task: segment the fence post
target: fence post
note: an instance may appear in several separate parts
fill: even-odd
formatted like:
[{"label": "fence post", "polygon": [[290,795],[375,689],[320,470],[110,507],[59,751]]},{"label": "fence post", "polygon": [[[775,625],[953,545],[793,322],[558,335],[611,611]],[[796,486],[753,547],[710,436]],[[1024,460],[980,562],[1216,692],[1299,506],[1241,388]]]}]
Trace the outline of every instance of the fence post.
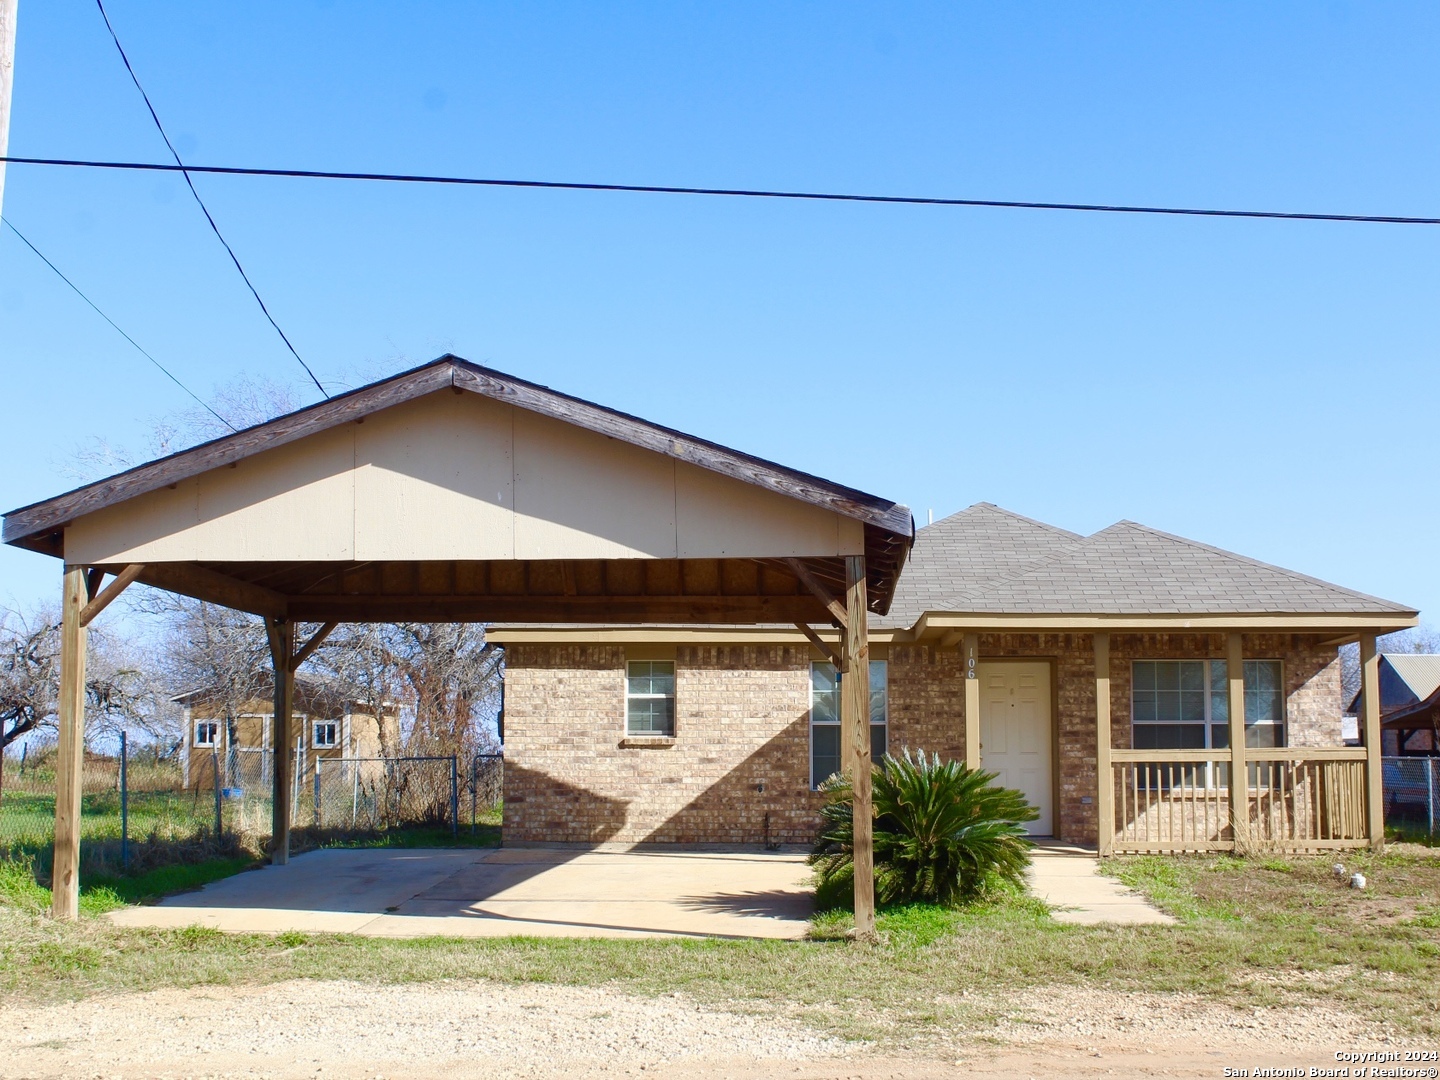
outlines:
[{"label": "fence post", "polygon": [[121,846],[121,858],[122,868],[128,868],[129,862],[128,837],[128,742],[126,732],[122,731],[120,735],[120,802],[122,831]]},{"label": "fence post", "polygon": [[1435,759],[1426,759],[1428,834],[1432,838],[1435,834],[1435,767],[1437,763]]},{"label": "fence post", "polygon": [[321,826],[321,758],[317,755],[314,769],[313,788],[313,816],[314,824],[317,828]]},{"label": "fence post", "polygon": [[214,767],[215,830],[215,838],[218,846],[223,830],[222,803],[218,749],[212,749],[212,759]]},{"label": "fence post", "polygon": [[473,836],[476,832],[477,828],[476,822],[478,809],[478,776],[480,756],[476,753],[472,758],[471,778],[472,800],[471,831]]},{"label": "fence post", "polygon": [[450,760],[451,800],[452,836],[458,836],[458,760],[457,755],[451,754]]}]

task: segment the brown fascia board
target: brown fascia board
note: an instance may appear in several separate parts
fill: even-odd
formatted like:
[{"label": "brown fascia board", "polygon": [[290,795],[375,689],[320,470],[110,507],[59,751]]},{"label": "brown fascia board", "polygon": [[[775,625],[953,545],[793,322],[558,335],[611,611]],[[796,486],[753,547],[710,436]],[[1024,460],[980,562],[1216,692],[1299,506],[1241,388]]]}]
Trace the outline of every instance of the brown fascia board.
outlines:
[{"label": "brown fascia board", "polygon": [[4,515],[2,542],[60,555],[51,535],[75,518],[158,489],[448,387],[472,392],[648,449],[877,526],[911,542],[915,530],[908,507],[547,388],[446,354],[435,361],[260,424],[139,466],[51,498],[16,509]]}]

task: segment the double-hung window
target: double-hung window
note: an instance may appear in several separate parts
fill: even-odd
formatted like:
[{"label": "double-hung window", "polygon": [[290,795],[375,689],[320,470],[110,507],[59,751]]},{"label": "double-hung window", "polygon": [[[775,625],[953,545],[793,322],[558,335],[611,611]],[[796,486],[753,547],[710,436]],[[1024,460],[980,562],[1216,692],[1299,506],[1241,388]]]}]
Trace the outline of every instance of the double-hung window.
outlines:
[{"label": "double-hung window", "polygon": [[[1132,745],[1137,749],[1220,749],[1229,747],[1227,665],[1225,660],[1136,660],[1132,667]],[[1246,747],[1260,748],[1283,747],[1285,743],[1283,690],[1281,662],[1270,660],[1246,660],[1243,669]]]},{"label": "double-hung window", "polygon": [[[811,700],[810,719],[811,741],[811,788],[817,787],[832,775],[842,770],[842,755],[840,719],[840,687],[842,678],[832,663],[815,662],[811,666]],[[871,661],[869,667],[870,730],[872,760],[878,763],[887,751],[888,714],[887,665],[885,661]]]},{"label": "double-hung window", "polygon": [[675,661],[641,660],[629,662],[627,666],[626,709],[626,731],[628,736],[645,737],[675,737]]}]

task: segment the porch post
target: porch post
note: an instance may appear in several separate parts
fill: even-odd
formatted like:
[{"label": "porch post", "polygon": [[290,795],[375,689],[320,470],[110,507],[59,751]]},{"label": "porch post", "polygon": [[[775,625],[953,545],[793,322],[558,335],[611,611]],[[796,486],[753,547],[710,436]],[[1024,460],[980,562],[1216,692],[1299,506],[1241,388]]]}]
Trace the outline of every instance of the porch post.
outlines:
[{"label": "porch post", "polygon": [[78,914],[78,875],[84,735],[84,709],[86,642],[87,633],[81,621],[81,613],[90,596],[84,567],[65,565],[62,604],[60,679],[58,702],[59,739],[57,763],[52,885],[52,914],[56,919],[73,920]]},{"label": "porch post", "polygon": [[1366,753],[1367,830],[1371,848],[1381,850],[1384,844],[1384,817],[1381,718],[1380,713],[1381,702],[1378,681],[1378,657],[1375,634],[1365,634],[1360,637],[1359,643],[1361,664],[1361,698],[1363,705],[1363,737]]},{"label": "porch post", "polygon": [[852,782],[853,801],[852,805],[855,925],[857,940],[872,942],[876,940],[873,846],[872,765],[870,743],[869,654],[865,557],[846,556],[846,601],[848,624],[844,631],[846,671],[842,677],[841,710],[843,754]]},{"label": "porch post", "polygon": [[981,768],[980,734],[980,721],[981,699],[978,675],[978,634],[968,633],[963,637],[964,695],[964,729],[965,763],[969,769]]},{"label": "porch post", "polygon": [[1227,681],[1228,721],[1231,763],[1229,784],[1232,833],[1236,852],[1242,852],[1249,849],[1249,804],[1248,771],[1245,740],[1245,714],[1243,652],[1243,639],[1241,633],[1233,632],[1227,635]]},{"label": "porch post", "polygon": [[293,702],[294,624],[287,620],[275,619],[267,622],[273,670],[273,716],[272,720],[273,772],[272,829],[271,861],[274,866],[288,863],[291,816],[291,784],[292,766],[289,733]]},{"label": "porch post", "polygon": [[1096,780],[1097,851],[1100,858],[1112,855],[1115,833],[1114,794],[1114,780],[1112,763],[1110,663],[1108,633],[1098,632],[1093,637],[1096,720]]}]

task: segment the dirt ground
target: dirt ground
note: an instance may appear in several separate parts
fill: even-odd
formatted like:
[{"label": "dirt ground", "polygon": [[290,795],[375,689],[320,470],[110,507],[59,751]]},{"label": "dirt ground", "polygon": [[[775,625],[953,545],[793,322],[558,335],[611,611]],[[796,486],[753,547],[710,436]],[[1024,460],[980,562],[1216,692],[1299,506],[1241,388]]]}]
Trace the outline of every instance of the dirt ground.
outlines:
[{"label": "dirt ground", "polygon": [[977,997],[935,1003],[978,1018],[969,1028],[907,1050],[883,1049],[824,1036],[793,1018],[703,1007],[679,994],[653,1000],[605,989],[475,982],[369,987],[353,983],[296,981],[261,987],[155,991],[47,1005],[11,1005],[0,1031],[0,1077],[152,1078],[342,1078],[432,1080],[437,1077],[789,1077],[798,1080],[964,1077],[1217,1077],[1231,1068],[1334,1066],[1336,1050],[1394,1048],[1387,1035],[1350,1014],[1323,1008],[1236,1009],[1185,995],[1130,994],[1061,987],[1033,990],[1002,1000]]}]

